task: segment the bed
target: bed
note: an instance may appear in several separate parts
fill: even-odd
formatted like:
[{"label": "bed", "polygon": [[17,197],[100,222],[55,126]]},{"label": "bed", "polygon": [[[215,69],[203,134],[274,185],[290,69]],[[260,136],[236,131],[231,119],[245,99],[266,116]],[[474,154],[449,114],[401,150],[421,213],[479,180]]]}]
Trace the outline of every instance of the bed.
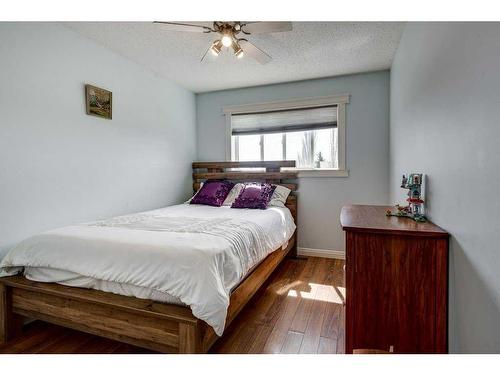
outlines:
[{"label": "bed", "polygon": [[[297,197],[292,193],[288,198],[284,208],[275,207],[264,210],[240,210],[227,207],[212,207],[192,205],[181,205],[58,229],[35,239],[37,246],[26,245],[27,249],[20,253],[10,269],[12,275],[24,269],[26,277],[18,275],[0,278],[0,343],[4,343],[19,333],[23,317],[45,321],[154,350],[169,353],[202,353],[206,352],[285,257],[296,255],[296,233]],[[283,185],[295,192],[297,185],[288,181],[296,178],[296,172],[282,169],[296,165],[290,161],[270,162],[211,162],[193,163],[193,190],[197,191],[204,180],[223,179],[238,181],[264,181]],[[126,275],[125,280],[108,277],[114,274]],[[44,247],[43,258],[35,252]],[[253,236],[244,237],[244,231],[252,232]]]}]

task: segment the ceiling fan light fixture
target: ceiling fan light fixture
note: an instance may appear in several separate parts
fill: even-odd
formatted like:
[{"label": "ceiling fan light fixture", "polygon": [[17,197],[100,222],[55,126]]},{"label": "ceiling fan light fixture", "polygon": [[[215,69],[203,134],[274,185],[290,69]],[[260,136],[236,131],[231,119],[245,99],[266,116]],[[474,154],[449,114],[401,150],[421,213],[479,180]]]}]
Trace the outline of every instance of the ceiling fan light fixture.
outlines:
[{"label": "ceiling fan light fixture", "polygon": [[218,56],[222,48],[222,44],[221,40],[215,40],[210,48],[211,53],[215,56]]},{"label": "ceiling fan light fixture", "polygon": [[234,50],[234,55],[239,59],[243,57],[244,56],[244,52],[240,45],[236,43],[233,48]]},{"label": "ceiling fan light fixture", "polygon": [[223,45],[226,47],[230,47],[233,43],[233,39],[231,35],[229,34],[224,34],[221,40]]}]

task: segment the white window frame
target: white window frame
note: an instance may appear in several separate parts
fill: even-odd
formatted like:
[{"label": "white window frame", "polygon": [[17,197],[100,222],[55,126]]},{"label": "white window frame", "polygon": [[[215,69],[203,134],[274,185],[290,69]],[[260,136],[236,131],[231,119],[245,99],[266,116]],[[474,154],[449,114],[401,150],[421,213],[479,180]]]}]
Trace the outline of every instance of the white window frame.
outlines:
[{"label": "white window frame", "polygon": [[279,110],[295,109],[316,107],[333,105],[337,105],[337,126],[338,148],[338,169],[328,168],[313,168],[309,169],[301,168],[296,168],[299,172],[299,177],[348,177],[348,171],[346,168],[345,125],[345,105],[349,103],[349,94],[324,96],[259,103],[223,107],[222,111],[225,117],[226,133],[226,160],[231,160],[231,138],[232,134],[231,121],[231,116],[235,114],[243,114]]}]

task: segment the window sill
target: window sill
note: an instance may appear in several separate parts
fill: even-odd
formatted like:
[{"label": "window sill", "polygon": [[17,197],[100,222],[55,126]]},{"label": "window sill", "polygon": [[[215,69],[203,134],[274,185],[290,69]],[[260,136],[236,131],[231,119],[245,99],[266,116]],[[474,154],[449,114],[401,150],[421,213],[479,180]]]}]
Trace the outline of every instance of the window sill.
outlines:
[{"label": "window sill", "polygon": [[343,177],[349,177],[349,170],[327,169],[326,168],[320,169],[303,169],[297,168],[298,174],[298,178],[320,178]]}]

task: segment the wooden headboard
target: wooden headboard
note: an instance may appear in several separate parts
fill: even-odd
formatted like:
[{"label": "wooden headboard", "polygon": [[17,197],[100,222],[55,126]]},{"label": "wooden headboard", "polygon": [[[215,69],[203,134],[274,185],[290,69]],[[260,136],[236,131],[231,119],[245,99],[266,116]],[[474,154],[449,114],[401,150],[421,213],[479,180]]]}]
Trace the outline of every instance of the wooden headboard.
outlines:
[{"label": "wooden headboard", "polygon": [[285,186],[293,191],[287,199],[286,205],[290,210],[296,223],[297,221],[297,197],[294,192],[298,189],[297,183],[288,181],[297,179],[297,171],[289,170],[282,170],[282,168],[292,168],[296,166],[295,161],[288,161],[252,161],[230,162],[195,162],[192,164],[193,172],[193,191],[196,192],[200,188],[200,183],[206,180],[221,179],[229,180],[237,182],[244,181],[266,182]]}]

